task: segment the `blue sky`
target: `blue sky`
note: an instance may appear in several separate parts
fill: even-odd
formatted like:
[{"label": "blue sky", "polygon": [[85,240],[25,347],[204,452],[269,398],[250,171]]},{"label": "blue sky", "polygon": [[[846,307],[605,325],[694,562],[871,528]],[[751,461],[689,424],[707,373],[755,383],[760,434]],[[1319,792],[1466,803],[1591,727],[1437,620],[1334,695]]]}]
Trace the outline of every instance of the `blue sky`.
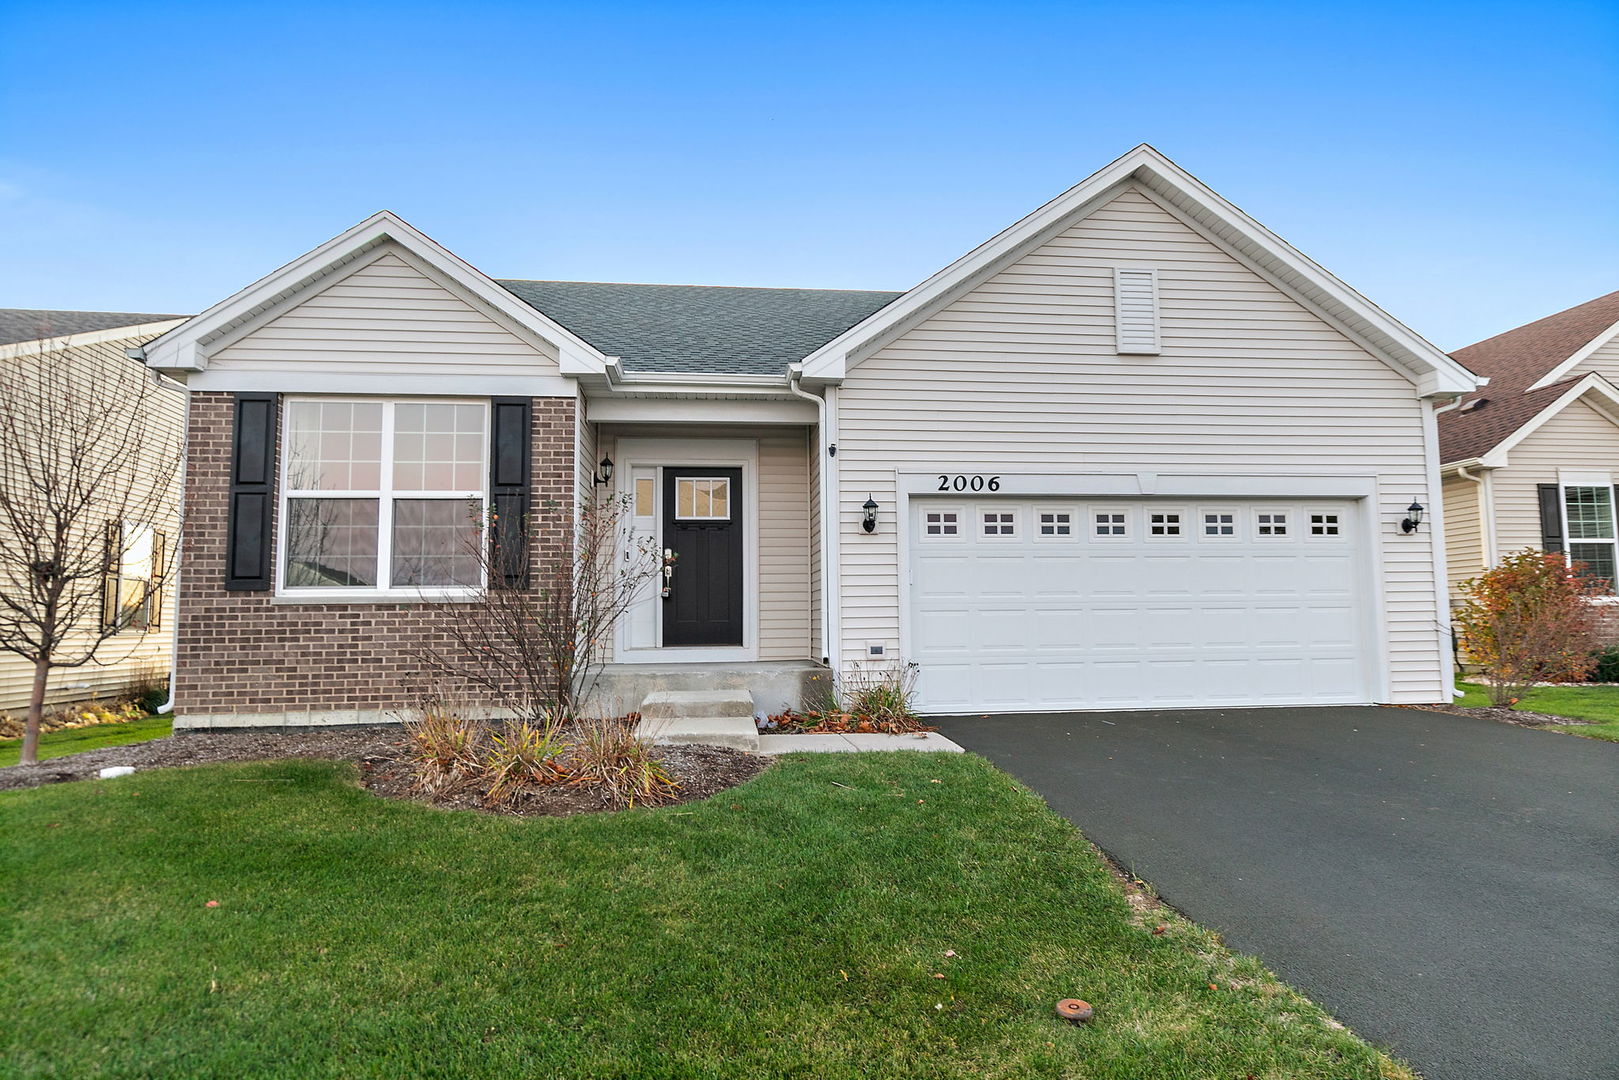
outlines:
[{"label": "blue sky", "polygon": [[210,304],[381,207],[390,207],[492,276],[904,289],[1137,143],[1149,142],[1436,343],[1451,349],[1619,287],[1619,6],[1611,3],[1249,4],[624,4],[152,5],[0,1],[0,306],[192,312]]}]

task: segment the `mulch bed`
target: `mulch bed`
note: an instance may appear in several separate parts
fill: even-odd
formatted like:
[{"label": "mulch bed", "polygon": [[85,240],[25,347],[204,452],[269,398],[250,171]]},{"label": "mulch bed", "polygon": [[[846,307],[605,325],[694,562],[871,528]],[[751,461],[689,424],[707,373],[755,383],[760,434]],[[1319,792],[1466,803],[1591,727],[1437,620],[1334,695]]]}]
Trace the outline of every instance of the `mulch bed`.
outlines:
[{"label": "mulch bed", "polygon": [[878,719],[854,714],[813,712],[806,714],[789,710],[779,714],[773,714],[757,725],[760,734],[910,734],[936,731],[937,727],[931,727],[917,720]]},{"label": "mulch bed", "polygon": [[[363,785],[380,796],[430,802],[411,792],[403,759],[400,728],[392,725],[276,731],[189,732],[140,743],[92,750],[56,758],[37,765],[0,768],[0,790],[31,788],[47,784],[97,778],[100,768],[128,765],[140,770],[233,762],[251,762],[293,758],[330,759],[357,763]],[[770,760],[723,747],[696,745],[655,746],[653,754],[680,788],[671,804],[702,799],[753,778],[769,766]],[[594,786],[562,783],[540,788],[514,806],[492,811],[523,816],[568,815],[612,809]],[[428,804],[444,808],[487,810],[478,791],[466,790]]]},{"label": "mulch bed", "polygon": [[1478,707],[1466,707],[1442,704],[1415,706],[1423,709],[1488,720],[1529,728],[1540,728],[1550,726],[1581,726],[1597,722],[1496,706]]}]

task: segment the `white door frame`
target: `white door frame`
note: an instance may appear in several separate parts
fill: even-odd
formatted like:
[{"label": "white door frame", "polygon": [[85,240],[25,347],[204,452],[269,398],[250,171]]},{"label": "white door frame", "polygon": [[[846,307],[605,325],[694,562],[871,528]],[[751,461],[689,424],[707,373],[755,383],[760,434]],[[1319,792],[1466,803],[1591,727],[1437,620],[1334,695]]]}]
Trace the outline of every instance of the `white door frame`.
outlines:
[{"label": "white door frame", "polygon": [[744,584],[743,644],[739,647],[693,646],[662,646],[662,611],[654,621],[658,647],[627,649],[623,619],[614,634],[614,663],[701,663],[754,661],[758,658],[758,439],[746,438],[656,438],[631,436],[616,439],[615,492],[633,498],[633,473],[638,466],[656,469],[654,515],[658,552],[663,550],[663,469],[667,467],[704,466],[740,468],[742,477],[744,546],[743,562]]},{"label": "white door frame", "polygon": [[[898,502],[896,506],[900,657],[911,657],[912,595],[911,538],[914,499],[935,496],[984,501],[998,497],[1113,498],[1123,500],[1158,498],[1340,499],[1352,501],[1357,508],[1355,537],[1364,547],[1364,556],[1355,561],[1356,587],[1367,599],[1361,610],[1363,640],[1370,644],[1368,688],[1380,703],[1391,697],[1382,550],[1377,477],[1364,474],[1320,475],[1235,474],[1231,473],[1047,472],[995,468],[976,463],[944,465],[926,470],[898,469],[895,474]],[[996,477],[996,491],[939,492],[940,477],[952,478],[957,475]]]}]

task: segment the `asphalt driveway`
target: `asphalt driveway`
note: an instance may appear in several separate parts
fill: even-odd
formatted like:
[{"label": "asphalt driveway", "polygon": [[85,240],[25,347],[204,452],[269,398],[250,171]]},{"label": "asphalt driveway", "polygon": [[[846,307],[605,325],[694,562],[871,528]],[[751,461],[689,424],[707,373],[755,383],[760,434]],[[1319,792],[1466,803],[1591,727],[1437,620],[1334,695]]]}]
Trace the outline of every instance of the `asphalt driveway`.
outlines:
[{"label": "asphalt driveway", "polygon": [[937,720],[942,733],[1010,771],[1190,918],[1221,932],[1231,947],[1256,955],[1355,1030],[1412,1063],[1429,1080],[1619,1077],[1619,793],[1619,746],[1433,712],[1393,707],[1101,713]]}]

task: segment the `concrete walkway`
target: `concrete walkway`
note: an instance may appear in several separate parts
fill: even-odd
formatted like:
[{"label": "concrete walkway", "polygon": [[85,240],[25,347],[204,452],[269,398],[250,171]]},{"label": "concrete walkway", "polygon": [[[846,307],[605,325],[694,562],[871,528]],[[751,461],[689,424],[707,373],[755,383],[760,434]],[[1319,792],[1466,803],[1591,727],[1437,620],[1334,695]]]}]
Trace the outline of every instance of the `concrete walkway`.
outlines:
[{"label": "concrete walkway", "polygon": [[943,732],[1010,771],[1188,916],[1221,933],[1233,948],[1254,954],[1362,1035],[1410,1061],[1426,1080],[1581,1080],[1619,1077],[1619,781],[1619,745],[1422,710],[1347,706],[1339,708],[1104,713],[937,720]]},{"label": "concrete walkway", "polygon": [[759,736],[759,753],[768,755],[797,752],[850,752],[911,750],[958,753],[964,752],[962,746],[935,732],[925,732],[916,734],[763,734]]}]

